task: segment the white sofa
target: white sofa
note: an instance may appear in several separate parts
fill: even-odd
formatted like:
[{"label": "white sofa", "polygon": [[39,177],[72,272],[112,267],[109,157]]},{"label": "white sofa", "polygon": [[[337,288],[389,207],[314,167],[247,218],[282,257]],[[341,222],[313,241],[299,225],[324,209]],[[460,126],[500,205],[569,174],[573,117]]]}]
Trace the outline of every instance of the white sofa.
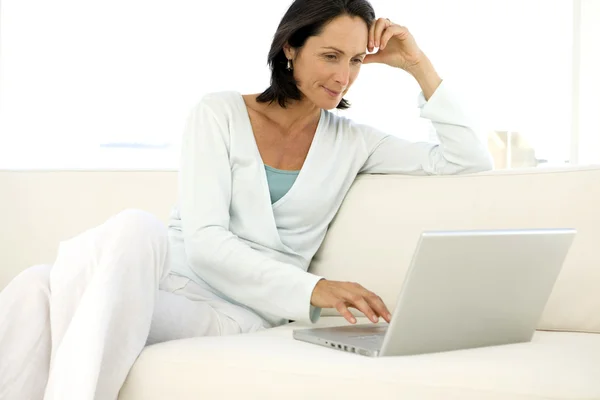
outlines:
[{"label": "white sofa", "polygon": [[[292,329],[301,325],[293,324],[249,335],[181,340],[146,347],[135,364],[120,394],[122,400],[205,399],[317,399],[321,398],[442,399],[600,399],[600,174],[600,166],[554,170],[532,169],[446,177],[363,176],[356,181],[311,266],[312,271],[332,279],[356,281],[379,294],[392,310],[421,230],[573,227],[579,231],[531,343],[518,344],[424,355],[373,359],[292,340]],[[176,195],[176,172],[0,172],[0,288],[26,266],[53,260],[58,242],[100,222],[120,210],[131,207],[145,209],[165,220]],[[346,324],[329,309],[318,326]]]}]

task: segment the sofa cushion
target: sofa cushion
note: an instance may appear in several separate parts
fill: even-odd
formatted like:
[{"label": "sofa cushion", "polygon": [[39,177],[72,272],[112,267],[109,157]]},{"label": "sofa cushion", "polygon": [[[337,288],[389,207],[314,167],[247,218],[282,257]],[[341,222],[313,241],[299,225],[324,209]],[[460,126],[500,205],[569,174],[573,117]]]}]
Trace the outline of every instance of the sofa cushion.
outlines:
[{"label": "sofa cushion", "polygon": [[[366,175],[358,178],[347,196],[310,268],[311,272],[330,279],[358,282],[379,295],[392,311],[396,305],[396,301],[420,235],[423,230],[550,228],[575,228],[578,232],[538,325],[539,329],[600,332],[600,253],[597,249],[600,242],[600,184],[600,167],[579,167],[566,169],[530,169],[457,176],[415,177],[387,175]],[[324,310],[323,315],[338,315],[335,309]]]},{"label": "sofa cushion", "polygon": [[[120,400],[209,399],[331,399],[335,398],[432,399],[581,399],[600,398],[600,335],[583,333],[537,332],[531,343],[526,343],[414,356],[371,358],[297,341],[292,338],[292,329],[308,327],[296,323],[251,334],[223,337],[210,337],[181,340],[149,346],[142,353],[132,369],[120,395]],[[345,325],[341,318],[328,317],[320,319],[319,326]]]}]

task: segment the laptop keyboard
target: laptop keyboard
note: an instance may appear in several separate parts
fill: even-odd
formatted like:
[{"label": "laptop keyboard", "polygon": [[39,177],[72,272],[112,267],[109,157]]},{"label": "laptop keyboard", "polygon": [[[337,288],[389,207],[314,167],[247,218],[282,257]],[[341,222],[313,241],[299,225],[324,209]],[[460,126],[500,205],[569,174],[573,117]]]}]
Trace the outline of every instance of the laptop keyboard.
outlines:
[{"label": "laptop keyboard", "polygon": [[374,334],[372,335],[365,335],[349,336],[349,338],[360,340],[372,343],[376,343],[382,341],[385,335],[381,334]]},{"label": "laptop keyboard", "polygon": [[388,328],[387,324],[384,326],[362,325],[360,326],[347,326],[343,327],[344,331],[348,333],[354,333],[358,334],[354,337],[363,336],[374,336],[385,335]]},{"label": "laptop keyboard", "polygon": [[370,345],[376,346],[380,346],[383,342],[388,327],[386,323],[386,325],[378,325],[348,327],[349,333],[347,337],[348,339],[357,340]]}]

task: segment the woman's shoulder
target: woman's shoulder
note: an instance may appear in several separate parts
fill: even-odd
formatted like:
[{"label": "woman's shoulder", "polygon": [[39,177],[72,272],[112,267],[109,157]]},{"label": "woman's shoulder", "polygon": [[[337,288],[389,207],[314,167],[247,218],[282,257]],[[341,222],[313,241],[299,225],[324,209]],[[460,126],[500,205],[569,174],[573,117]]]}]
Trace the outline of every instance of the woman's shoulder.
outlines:
[{"label": "woman's shoulder", "polygon": [[227,91],[219,91],[204,93],[199,99],[190,109],[190,115],[202,115],[206,116],[210,115],[212,119],[222,127],[226,127],[233,122],[242,118],[242,112],[243,99],[241,93],[231,90]]},{"label": "woman's shoulder", "polygon": [[242,98],[240,93],[232,90],[226,91],[220,91],[210,92],[203,94],[197,102],[195,107],[209,107],[215,109],[225,109],[232,108],[236,107],[239,103],[240,99]]},{"label": "woman's shoulder", "polygon": [[334,136],[337,144],[346,148],[351,148],[364,154],[370,154],[373,149],[377,147],[379,143],[389,135],[381,130],[369,124],[361,122],[347,116],[342,115],[336,111],[328,111],[328,124],[330,132],[335,132],[335,135],[327,135]]},{"label": "woman's shoulder", "polygon": [[357,139],[364,139],[364,136],[374,135],[380,135],[381,133],[374,127],[368,124],[362,123],[344,115],[341,115],[339,111],[326,111],[329,121],[328,125],[332,128],[339,134],[344,135],[346,139],[350,137]]}]

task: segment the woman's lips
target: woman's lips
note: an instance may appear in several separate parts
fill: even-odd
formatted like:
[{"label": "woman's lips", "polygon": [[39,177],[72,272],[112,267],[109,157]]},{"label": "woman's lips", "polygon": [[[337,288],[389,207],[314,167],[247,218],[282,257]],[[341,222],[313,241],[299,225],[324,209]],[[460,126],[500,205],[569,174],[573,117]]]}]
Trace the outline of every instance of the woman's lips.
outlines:
[{"label": "woman's lips", "polygon": [[325,87],[323,87],[327,93],[333,97],[337,97],[342,92],[336,92],[329,89]]}]

